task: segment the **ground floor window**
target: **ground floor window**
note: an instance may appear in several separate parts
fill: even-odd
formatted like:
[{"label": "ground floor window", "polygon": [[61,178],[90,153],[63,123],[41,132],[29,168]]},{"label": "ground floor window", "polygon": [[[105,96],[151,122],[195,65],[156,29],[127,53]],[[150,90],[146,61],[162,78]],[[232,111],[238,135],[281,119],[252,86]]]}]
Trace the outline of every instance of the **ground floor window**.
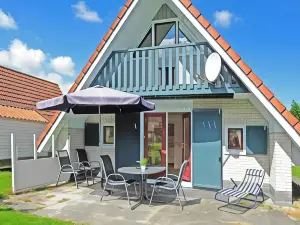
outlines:
[{"label": "ground floor window", "polygon": [[225,133],[226,149],[230,154],[235,155],[248,155],[267,154],[268,144],[268,130],[266,126],[261,126],[231,125],[227,125],[225,128]]}]

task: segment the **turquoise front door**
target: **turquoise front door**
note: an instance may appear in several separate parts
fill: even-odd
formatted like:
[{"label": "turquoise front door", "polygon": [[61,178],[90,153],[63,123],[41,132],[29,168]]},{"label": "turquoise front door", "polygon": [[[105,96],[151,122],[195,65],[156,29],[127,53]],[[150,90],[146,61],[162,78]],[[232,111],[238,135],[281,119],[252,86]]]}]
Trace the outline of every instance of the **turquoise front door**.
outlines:
[{"label": "turquoise front door", "polygon": [[222,117],[221,110],[195,110],[193,113],[193,135],[192,154],[193,182],[193,186],[200,187],[218,189],[222,189],[222,145],[221,141],[222,135]]}]

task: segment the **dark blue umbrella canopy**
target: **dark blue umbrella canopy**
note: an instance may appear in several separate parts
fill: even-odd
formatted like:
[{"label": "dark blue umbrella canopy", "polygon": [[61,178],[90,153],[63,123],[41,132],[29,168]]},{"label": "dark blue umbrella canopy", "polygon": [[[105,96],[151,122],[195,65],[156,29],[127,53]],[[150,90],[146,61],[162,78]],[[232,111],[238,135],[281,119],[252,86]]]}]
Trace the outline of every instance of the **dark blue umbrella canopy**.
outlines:
[{"label": "dark blue umbrella canopy", "polygon": [[64,111],[69,113],[72,109],[73,114],[98,114],[125,113],[142,112],[147,111],[151,111],[155,109],[155,104],[144,99],[140,96],[133,94],[127,93],[112,89],[100,86],[93,87],[82,90],[72,93],[64,95],[51,99],[43,101],[37,103],[36,106],[38,110],[53,110]]}]

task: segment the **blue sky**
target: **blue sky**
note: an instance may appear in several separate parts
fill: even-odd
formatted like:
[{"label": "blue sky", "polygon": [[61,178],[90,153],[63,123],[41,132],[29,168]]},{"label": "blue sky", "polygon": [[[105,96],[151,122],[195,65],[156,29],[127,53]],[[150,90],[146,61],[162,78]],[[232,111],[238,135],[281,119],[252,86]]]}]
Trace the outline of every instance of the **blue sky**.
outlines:
[{"label": "blue sky", "polygon": [[[12,67],[18,70],[60,83],[63,89],[67,89],[79,73],[124,4],[125,0],[106,1],[102,0],[88,0],[80,4],[78,0],[63,1],[59,0],[44,1],[32,0],[21,1],[17,0],[1,0],[0,9],[0,64]],[[300,58],[299,26],[300,0],[281,1],[277,0],[251,1],[223,0],[206,1],[202,0],[193,0],[194,4],[225,38],[283,103],[289,107],[293,99],[300,102],[300,74],[299,70]],[[85,17],[76,17],[76,9],[84,13]]]}]

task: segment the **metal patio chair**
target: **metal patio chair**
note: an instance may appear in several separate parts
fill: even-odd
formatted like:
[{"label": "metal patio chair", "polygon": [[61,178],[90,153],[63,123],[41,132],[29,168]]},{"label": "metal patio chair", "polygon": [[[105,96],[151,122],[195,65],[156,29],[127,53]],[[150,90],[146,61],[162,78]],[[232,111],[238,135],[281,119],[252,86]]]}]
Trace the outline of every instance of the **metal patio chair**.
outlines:
[{"label": "metal patio chair", "polygon": [[[249,208],[251,209],[256,207],[257,205],[259,195],[261,194],[263,200],[259,202],[264,202],[264,195],[262,190],[262,186],[265,174],[264,170],[252,169],[247,169],[243,180],[239,185],[236,184],[232,178],[231,181],[233,182],[234,186],[233,188],[223,189],[216,193],[215,198],[216,200],[227,203],[228,204],[234,205],[238,205],[243,198],[245,200],[254,201],[253,205],[249,207],[243,205],[242,207]],[[220,195],[227,196],[228,200],[226,201],[219,198]],[[234,198],[238,200],[237,202],[230,202],[230,198]],[[247,196],[254,196],[255,200],[247,198]]]},{"label": "metal patio chair", "polygon": [[181,166],[179,174],[179,176],[172,174],[168,174],[168,175],[164,177],[160,177],[155,180],[155,184],[154,184],[152,193],[149,205],[150,208],[153,198],[155,191],[157,194],[156,190],[159,189],[170,191],[176,191],[177,198],[181,207],[182,211],[183,210],[183,206],[181,202],[180,195],[180,189],[181,189],[184,199],[184,200],[186,204],[186,199],[184,191],[182,187],[182,182],[183,174],[188,164],[188,162],[186,159]]},{"label": "metal patio chair", "polygon": [[116,173],[115,173],[112,162],[110,156],[106,155],[102,155],[104,156],[100,156],[102,163],[103,173],[105,181],[105,184],[102,192],[101,201],[102,201],[106,187],[108,186],[106,185],[110,185],[112,186],[111,195],[113,192],[113,190],[115,186],[124,186],[127,195],[129,206],[130,204],[130,200],[128,192],[128,187],[132,185],[134,185],[136,195],[137,195],[136,182],[136,180],[132,179],[126,180],[123,175]]},{"label": "metal patio chair", "polygon": [[83,164],[85,167],[86,171],[90,171],[91,178],[94,185],[94,179],[93,172],[97,170],[97,169],[101,171],[101,165],[99,161],[89,161],[87,155],[86,150],[84,149],[76,149],[77,152],[78,162]]},{"label": "metal patio chair", "polygon": [[73,174],[74,176],[75,181],[77,189],[78,189],[78,185],[77,178],[78,175],[84,174],[87,182],[87,185],[89,185],[87,177],[87,175],[85,167],[82,163],[76,162],[71,162],[68,151],[66,150],[58,150],[60,151],[56,151],[59,161],[60,168],[60,172],[57,181],[56,185],[57,187],[61,174],[62,173]]}]

